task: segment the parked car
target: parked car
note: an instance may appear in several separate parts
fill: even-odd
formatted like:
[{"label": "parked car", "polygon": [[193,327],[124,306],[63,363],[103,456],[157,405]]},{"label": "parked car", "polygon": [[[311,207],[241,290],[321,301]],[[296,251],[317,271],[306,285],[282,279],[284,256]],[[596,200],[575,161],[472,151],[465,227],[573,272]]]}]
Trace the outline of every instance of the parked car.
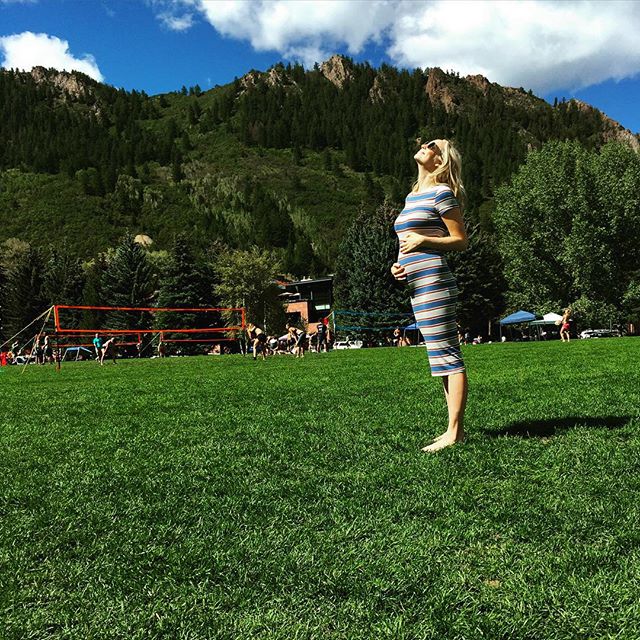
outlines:
[{"label": "parked car", "polygon": [[621,332],[617,329],[587,329],[580,333],[580,339],[594,338],[617,337],[621,337]]},{"label": "parked car", "polygon": [[345,340],[343,341],[336,341],[333,346],[333,348],[338,350],[343,349],[358,349],[363,347],[363,340]]}]

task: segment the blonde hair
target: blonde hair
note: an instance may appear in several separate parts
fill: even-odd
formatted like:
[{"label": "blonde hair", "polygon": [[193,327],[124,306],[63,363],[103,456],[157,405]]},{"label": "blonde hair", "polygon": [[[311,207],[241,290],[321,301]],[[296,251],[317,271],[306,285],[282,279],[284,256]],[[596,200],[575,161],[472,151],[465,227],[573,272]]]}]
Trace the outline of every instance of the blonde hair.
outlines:
[{"label": "blonde hair", "polygon": [[425,178],[416,180],[412,188],[412,192],[418,192],[424,187],[429,185],[446,184],[451,188],[456,198],[460,203],[462,208],[466,201],[466,192],[462,180],[462,160],[461,155],[452,142],[448,140],[440,140],[441,144],[438,144],[442,161],[433,173],[429,173]]}]

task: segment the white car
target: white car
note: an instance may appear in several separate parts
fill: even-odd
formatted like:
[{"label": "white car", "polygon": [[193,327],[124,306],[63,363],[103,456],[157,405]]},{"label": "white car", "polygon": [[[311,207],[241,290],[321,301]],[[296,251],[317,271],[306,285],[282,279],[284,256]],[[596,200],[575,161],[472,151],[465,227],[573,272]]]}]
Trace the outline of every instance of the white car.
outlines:
[{"label": "white car", "polygon": [[621,337],[620,331],[616,329],[588,329],[580,332],[580,338],[583,339],[592,338],[615,337]]},{"label": "white car", "polygon": [[338,350],[345,349],[358,349],[363,347],[363,341],[359,340],[346,340],[342,341],[338,341],[334,343],[333,348]]}]

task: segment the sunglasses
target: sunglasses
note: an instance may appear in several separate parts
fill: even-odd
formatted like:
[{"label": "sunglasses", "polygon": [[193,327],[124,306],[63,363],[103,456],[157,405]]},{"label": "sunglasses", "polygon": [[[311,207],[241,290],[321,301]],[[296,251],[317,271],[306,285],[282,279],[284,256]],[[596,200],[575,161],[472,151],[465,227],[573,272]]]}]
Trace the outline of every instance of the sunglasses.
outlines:
[{"label": "sunglasses", "polygon": [[435,141],[432,141],[426,144],[427,148],[441,155],[442,155],[442,151],[441,150],[438,146]]}]

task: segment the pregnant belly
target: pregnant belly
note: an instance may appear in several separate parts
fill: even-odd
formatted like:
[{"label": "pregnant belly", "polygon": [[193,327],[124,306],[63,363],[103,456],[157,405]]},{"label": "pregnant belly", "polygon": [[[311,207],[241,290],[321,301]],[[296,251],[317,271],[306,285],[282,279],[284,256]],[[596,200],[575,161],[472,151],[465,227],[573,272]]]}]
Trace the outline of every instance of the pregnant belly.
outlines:
[{"label": "pregnant belly", "polygon": [[407,284],[413,289],[417,285],[423,286],[431,283],[455,282],[455,281],[444,256],[438,254],[421,252],[400,256],[399,263],[404,266],[407,279]]}]

